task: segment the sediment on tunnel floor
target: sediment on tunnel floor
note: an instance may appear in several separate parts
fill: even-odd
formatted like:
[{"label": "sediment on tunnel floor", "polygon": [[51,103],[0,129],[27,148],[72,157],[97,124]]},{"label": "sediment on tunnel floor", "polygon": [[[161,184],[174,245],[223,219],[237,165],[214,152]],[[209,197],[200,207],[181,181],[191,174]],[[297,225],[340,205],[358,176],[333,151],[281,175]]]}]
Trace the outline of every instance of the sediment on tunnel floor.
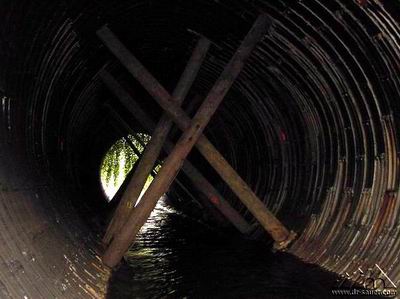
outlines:
[{"label": "sediment on tunnel floor", "polygon": [[[394,1],[278,1],[152,1],[42,1],[38,3],[23,1],[2,4],[0,25],[0,121],[0,183],[1,193],[0,236],[4,245],[1,249],[0,294],[16,298],[83,297],[101,297],[106,291],[108,271],[102,267],[97,252],[100,232],[106,221],[109,211],[98,180],[99,165],[106,150],[121,136],[111,124],[110,106],[135,130],[142,130],[102,83],[97,73],[105,66],[157,121],[162,112],[105,48],[94,32],[106,23],[168,89],[173,89],[200,33],[214,42],[188,100],[205,95],[260,12],[266,13],[270,19],[269,31],[255,51],[207,129],[205,134],[271,210],[290,228],[300,235],[289,252],[337,273],[352,272],[379,264],[395,284],[400,281],[399,256],[400,252],[399,185],[399,127],[400,6]],[[189,158],[242,215],[252,224],[257,222],[195,151]],[[257,228],[251,236],[262,239],[264,231]]]}]

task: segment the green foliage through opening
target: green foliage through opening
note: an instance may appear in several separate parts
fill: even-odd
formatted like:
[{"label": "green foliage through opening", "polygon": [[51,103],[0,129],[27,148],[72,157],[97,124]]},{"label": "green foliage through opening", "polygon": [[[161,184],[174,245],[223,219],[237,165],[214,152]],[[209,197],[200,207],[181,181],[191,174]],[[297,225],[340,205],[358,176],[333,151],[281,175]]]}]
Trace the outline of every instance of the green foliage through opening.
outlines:
[{"label": "green foliage through opening", "polygon": [[[135,164],[139,160],[139,156],[144,150],[144,148],[151,138],[148,134],[139,133],[134,136],[132,134],[120,139],[111,146],[102,161],[100,171],[100,178],[103,189],[109,200],[111,200],[122,184],[124,180]],[[142,193],[146,190],[154,178],[150,175],[147,180]],[[158,171],[160,164],[154,169]]]}]

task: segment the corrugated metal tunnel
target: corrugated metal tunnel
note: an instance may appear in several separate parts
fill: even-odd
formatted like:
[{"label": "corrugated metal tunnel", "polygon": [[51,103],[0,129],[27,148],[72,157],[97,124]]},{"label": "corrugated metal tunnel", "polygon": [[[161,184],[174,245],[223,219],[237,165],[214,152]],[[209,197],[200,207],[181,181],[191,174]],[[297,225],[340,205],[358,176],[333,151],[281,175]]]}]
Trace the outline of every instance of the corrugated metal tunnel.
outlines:
[{"label": "corrugated metal tunnel", "polygon": [[[354,272],[361,266],[367,268],[378,263],[395,283],[400,281],[399,257],[400,253],[399,135],[400,107],[400,5],[395,1],[372,0],[224,1],[163,1],[159,0],[133,1],[21,1],[0,2],[0,98],[0,221],[0,298],[100,298],[105,297],[109,272],[102,264],[98,254],[100,235],[110,211],[100,185],[99,166],[105,153],[124,131],[115,115],[129,124],[131,130],[141,132],[142,128],[103,85],[98,74],[105,66],[122,83],[156,121],[162,111],[144,90],[115,59],[96,36],[96,31],[106,23],[163,84],[172,91],[200,34],[213,42],[189,97],[192,101],[206,95],[259,13],[266,13],[270,19],[268,33],[256,49],[204,133],[264,202],[288,227],[300,235],[290,249],[292,254],[337,273]],[[252,216],[196,151],[189,158],[247,220],[254,225],[253,238],[260,238],[265,234]],[[178,198],[183,192],[175,185],[171,191]]]}]

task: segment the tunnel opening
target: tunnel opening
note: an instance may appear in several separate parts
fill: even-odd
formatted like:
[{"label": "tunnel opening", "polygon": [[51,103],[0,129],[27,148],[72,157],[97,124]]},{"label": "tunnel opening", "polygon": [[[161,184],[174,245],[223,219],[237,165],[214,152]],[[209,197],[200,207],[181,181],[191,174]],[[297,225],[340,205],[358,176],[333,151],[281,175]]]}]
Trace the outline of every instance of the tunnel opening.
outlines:
[{"label": "tunnel opening", "polygon": [[[99,179],[107,201],[109,202],[113,200],[117,192],[122,186],[129,175],[133,170],[144,150],[144,149],[152,137],[143,133],[138,133],[134,135],[128,135],[117,140],[108,150],[105,154],[102,160],[99,171]],[[142,191],[141,190],[141,195],[147,190],[157,172],[162,165],[158,164],[154,168],[152,174],[148,176],[146,182]]]},{"label": "tunnel opening", "polygon": [[[400,280],[399,257],[399,144],[398,140],[399,104],[399,6],[393,1],[284,1],[151,1],[44,1],[37,3],[22,1],[1,4],[0,55],[0,90],[1,104],[0,153],[1,237],[5,245],[1,248],[0,257],[5,266],[0,273],[0,293],[11,298],[80,298],[105,296],[110,271],[101,264],[101,236],[116,205],[106,201],[99,178],[99,169],[105,154],[121,136],[142,132],[151,136],[128,107],[110,92],[99,77],[102,70],[109,72],[155,123],[164,112],[145,90],[112,55],[96,35],[96,31],[106,24],[171,93],[200,35],[213,42],[190,92],[182,107],[192,117],[258,15],[265,12],[270,20],[268,32],[253,53],[205,131],[205,135],[264,203],[286,226],[300,235],[288,252],[307,262],[313,263],[338,274],[352,273],[378,265],[397,286]],[[180,173],[168,194],[178,215],[180,210],[211,227],[234,236],[224,218],[205,201],[185,174]],[[194,151],[187,157],[252,228],[250,238],[257,240],[269,239],[264,229],[198,151]],[[175,127],[169,137],[175,143],[181,132]]]}]

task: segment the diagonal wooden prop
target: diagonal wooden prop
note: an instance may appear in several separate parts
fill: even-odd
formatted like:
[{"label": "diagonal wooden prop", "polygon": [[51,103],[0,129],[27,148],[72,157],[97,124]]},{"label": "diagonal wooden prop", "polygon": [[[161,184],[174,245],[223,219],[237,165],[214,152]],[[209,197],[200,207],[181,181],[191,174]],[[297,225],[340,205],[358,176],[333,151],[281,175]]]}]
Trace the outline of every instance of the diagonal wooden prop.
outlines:
[{"label": "diagonal wooden prop", "polygon": [[[139,160],[137,168],[125,191],[103,239],[103,243],[109,244],[116,231],[120,231],[121,227],[126,221],[131,211],[136,204],[147,179],[151,171],[154,167],[156,161],[160,154],[162,147],[166,140],[173,123],[165,112],[152,133],[152,137],[149,143],[145,148],[142,158]],[[209,48],[210,43],[206,38],[202,37],[198,42],[188,63],[176,87],[172,96],[172,101],[180,106],[186,97],[200,68]]]},{"label": "diagonal wooden prop", "polygon": [[[169,155],[159,173],[144,195],[142,200],[134,210],[120,232],[116,234],[111,244],[103,256],[103,262],[110,267],[117,265],[124,254],[135,239],[138,232],[154,208],[158,200],[171,184],[182,166],[184,160],[199,139],[199,145],[210,142],[201,134],[233,83],[243,68],[245,62],[258,42],[264,36],[267,25],[267,19],[266,15],[261,15],[257,20],[237,51],[213,87],[191,122],[181,123],[184,132],[171,154]],[[204,152],[204,147],[199,146],[205,156],[248,208],[281,247],[294,237],[270,211],[263,204],[220,154],[215,150],[217,155],[225,161],[225,167],[218,168],[219,163],[211,163],[209,156],[210,152]],[[188,118],[178,105],[171,101],[168,93],[151,75],[129,51],[116,39],[108,28],[104,28],[97,33],[105,43],[131,72],[146,88],[161,105],[161,99],[165,100],[162,107],[170,113],[173,119],[179,123],[179,118],[186,119]],[[233,177],[232,181],[227,174],[223,169],[227,169]],[[175,109],[167,109],[170,105]]]},{"label": "diagonal wooden prop", "polygon": [[[182,170],[187,177],[199,193],[199,197],[194,197],[193,193],[177,178],[174,182],[194,201],[201,203],[202,206],[206,206],[213,205],[220,213],[210,211],[216,219],[221,224],[230,222],[237,230],[243,234],[249,234],[256,227],[250,225],[224,198],[199,171],[187,160],[185,160]],[[136,102],[131,97],[131,101],[127,104],[121,100],[120,101],[138,122],[142,123],[141,119],[145,118],[150,121],[153,125],[150,129],[142,126],[144,130],[150,133],[153,131],[156,125],[139,106],[139,110],[136,109],[128,104]],[[123,134],[129,134],[134,135],[135,131],[112,106],[108,106],[111,115],[113,119],[118,126],[117,130],[123,128],[124,132]],[[168,138],[163,146],[164,153],[169,154],[172,150],[174,145]],[[122,186],[128,184],[133,173],[134,172],[127,174],[131,177],[127,176]],[[151,176],[155,177],[157,173],[153,170]],[[124,189],[120,192],[121,198],[124,191]],[[119,83],[115,81],[117,85]],[[146,123],[147,121],[142,122]]]},{"label": "diagonal wooden prop", "polygon": [[[186,174],[198,191],[204,194],[205,196],[242,234],[247,234],[253,229],[247,222],[223,197],[201,173],[190,162],[186,160],[182,168],[183,172]],[[139,105],[108,72],[103,70],[100,74],[103,81],[108,88],[120,101],[137,121],[142,125],[145,130],[150,133],[154,130],[156,125],[153,121]],[[171,152],[174,146],[172,142],[167,139],[164,145],[164,148],[168,154]]]}]

